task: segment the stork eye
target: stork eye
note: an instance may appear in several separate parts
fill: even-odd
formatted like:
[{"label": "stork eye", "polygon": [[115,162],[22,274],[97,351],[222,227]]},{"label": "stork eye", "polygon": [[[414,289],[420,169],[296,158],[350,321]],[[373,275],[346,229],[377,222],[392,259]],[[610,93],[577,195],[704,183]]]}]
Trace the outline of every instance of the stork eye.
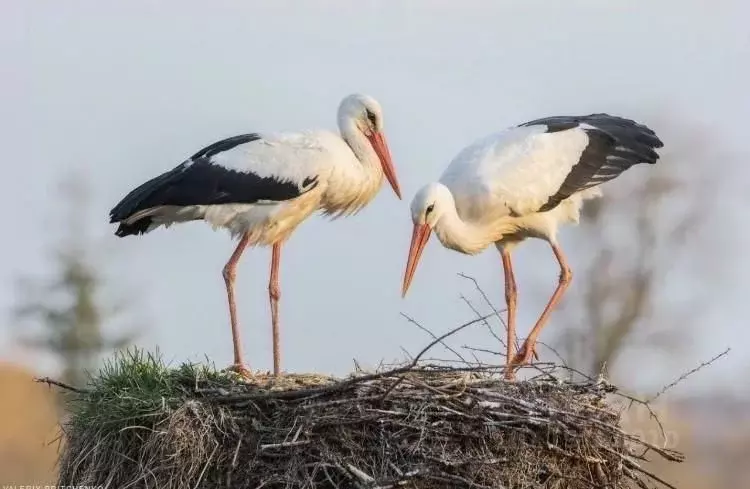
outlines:
[{"label": "stork eye", "polygon": [[434,204],[430,204],[426,209],[426,214],[427,214],[431,213],[434,209]]},{"label": "stork eye", "polygon": [[376,126],[377,118],[376,114],[374,113],[368,109],[366,109],[365,112],[367,118],[373,126]]}]

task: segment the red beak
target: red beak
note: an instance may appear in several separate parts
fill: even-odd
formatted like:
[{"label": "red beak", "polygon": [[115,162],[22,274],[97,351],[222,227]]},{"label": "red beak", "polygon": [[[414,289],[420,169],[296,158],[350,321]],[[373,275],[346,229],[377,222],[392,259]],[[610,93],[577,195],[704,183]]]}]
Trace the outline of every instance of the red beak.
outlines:
[{"label": "red beak", "polygon": [[405,297],[414,275],[418,263],[422,253],[431,235],[431,228],[426,224],[415,224],[414,226],[409,253],[402,289],[402,297]]},{"label": "red beak", "polygon": [[375,131],[368,138],[376,153],[381,163],[385,175],[393,190],[399,199],[402,199],[399,185],[396,177],[396,173],[393,165],[389,149],[382,133]]}]

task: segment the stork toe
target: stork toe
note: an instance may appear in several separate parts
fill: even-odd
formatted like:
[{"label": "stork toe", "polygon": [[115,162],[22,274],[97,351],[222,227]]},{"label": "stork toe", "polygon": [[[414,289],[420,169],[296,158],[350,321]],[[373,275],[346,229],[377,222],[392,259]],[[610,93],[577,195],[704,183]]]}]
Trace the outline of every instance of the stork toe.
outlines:
[{"label": "stork toe", "polygon": [[519,366],[529,364],[531,363],[532,358],[536,358],[538,361],[538,355],[536,349],[536,345],[531,346],[525,341],[518,351],[513,359],[510,363],[511,366]]},{"label": "stork toe", "polygon": [[235,363],[227,368],[227,371],[233,372],[246,379],[250,379],[254,377],[254,375],[244,364],[240,363]]}]

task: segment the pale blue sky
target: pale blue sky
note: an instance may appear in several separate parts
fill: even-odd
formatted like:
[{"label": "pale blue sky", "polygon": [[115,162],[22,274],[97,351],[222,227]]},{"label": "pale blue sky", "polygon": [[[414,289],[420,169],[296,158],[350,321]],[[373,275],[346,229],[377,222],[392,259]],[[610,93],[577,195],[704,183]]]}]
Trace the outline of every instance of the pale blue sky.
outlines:
[{"label": "pale blue sky", "polygon": [[[375,96],[384,106],[386,131],[405,197],[399,203],[387,188],[360,215],[330,223],[317,217],[302,225],[283,251],[281,272],[283,368],[346,373],[355,357],[364,365],[401,358],[401,346],[415,353],[427,338],[398,315],[402,310],[441,332],[471,317],[457,296],[472,291],[455,273],[473,274],[500,305],[502,301],[502,272],[493,251],[471,258],[441,249],[435,241],[427,249],[407,300],[399,298],[410,233],[408,204],[418,187],[436,178],[457,151],[481,135],[540,116],[606,111],[642,120],[673,141],[686,141],[681,128],[705,128],[711,155],[731,155],[704,162],[726,175],[720,230],[712,240],[738,240],[721,253],[735,261],[720,285],[708,286],[710,325],[678,362],[655,366],[635,383],[647,386],[663,381],[736,341],[730,358],[692,380],[695,388],[732,384],[731,372],[747,366],[749,337],[743,307],[750,281],[750,262],[745,258],[747,201],[738,192],[747,176],[747,122],[750,117],[750,32],[747,28],[750,9],[739,1],[631,1],[625,6],[593,1],[461,2],[450,1],[370,2],[158,2],[139,0],[124,2],[4,2],[0,7],[1,107],[3,236],[0,246],[0,311],[7,313],[14,299],[13,278],[26,271],[44,273],[45,234],[59,231],[48,221],[60,211],[53,186],[67,172],[83,168],[95,186],[94,206],[87,218],[102,240],[108,275],[119,290],[136,294],[153,326],[140,344],[159,347],[171,360],[211,358],[221,366],[231,361],[231,345],[221,269],[234,245],[224,233],[195,222],[137,239],[116,239],[106,217],[109,210],[130,188],[175,165],[201,147],[226,136],[253,131],[335,127],[335,110],[341,97],[356,90]],[[249,250],[240,265],[237,292],[246,357],[253,366],[271,368],[270,331],[267,290],[269,250]],[[519,324],[524,334],[557,280],[554,261],[541,242],[520,249],[516,267],[521,293]],[[31,363],[34,359],[11,348],[9,327],[0,329],[0,357]],[[586,260],[573,246],[575,229],[562,233],[574,267]],[[487,342],[485,333],[466,331],[454,344]],[[644,178],[646,169],[637,169],[628,178]],[[554,315],[544,339],[554,336]],[[664,286],[681,288],[679,277]]]}]

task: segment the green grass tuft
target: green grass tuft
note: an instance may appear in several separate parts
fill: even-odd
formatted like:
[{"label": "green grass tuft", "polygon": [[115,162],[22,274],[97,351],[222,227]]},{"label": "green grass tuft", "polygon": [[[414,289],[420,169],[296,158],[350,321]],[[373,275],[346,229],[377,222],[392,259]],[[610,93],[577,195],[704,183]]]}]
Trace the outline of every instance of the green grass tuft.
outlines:
[{"label": "green grass tuft", "polygon": [[115,354],[113,358],[105,362],[96,375],[89,375],[88,394],[72,401],[70,406],[72,418],[77,423],[98,425],[103,427],[145,425],[153,425],[159,421],[153,417],[166,418],[172,410],[182,405],[187,398],[194,397],[197,386],[228,387],[232,384],[232,378],[227,374],[219,371],[212,365],[183,363],[175,368],[170,368],[163,360],[158,350],[154,354],[135,347]]}]

